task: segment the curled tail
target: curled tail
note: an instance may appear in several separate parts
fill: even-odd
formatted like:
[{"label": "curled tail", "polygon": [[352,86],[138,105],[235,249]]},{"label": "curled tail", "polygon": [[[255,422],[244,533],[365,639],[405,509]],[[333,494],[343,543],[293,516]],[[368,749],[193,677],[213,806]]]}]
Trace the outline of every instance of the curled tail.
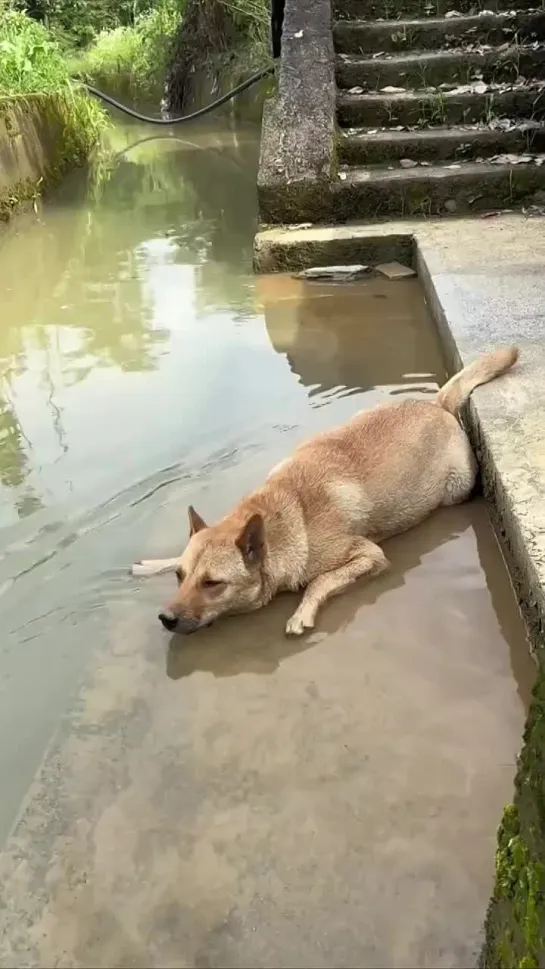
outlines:
[{"label": "curled tail", "polygon": [[492,380],[511,369],[518,359],[519,355],[518,349],[514,347],[509,347],[483,354],[451,378],[440,390],[435,401],[445,410],[455,415],[476,387]]}]

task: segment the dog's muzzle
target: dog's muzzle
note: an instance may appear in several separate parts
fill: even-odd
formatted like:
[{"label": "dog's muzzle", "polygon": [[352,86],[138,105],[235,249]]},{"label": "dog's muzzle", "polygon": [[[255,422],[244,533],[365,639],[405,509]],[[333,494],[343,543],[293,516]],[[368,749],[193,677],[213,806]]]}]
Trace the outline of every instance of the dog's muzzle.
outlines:
[{"label": "dog's muzzle", "polygon": [[200,621],[196,619],[183,616],[184,615],[177,616],[171,611],[168,610],[160,613],[158,617],[164,628],[170,632],[176,632],[185,635],[195,632],[201,625]]}]

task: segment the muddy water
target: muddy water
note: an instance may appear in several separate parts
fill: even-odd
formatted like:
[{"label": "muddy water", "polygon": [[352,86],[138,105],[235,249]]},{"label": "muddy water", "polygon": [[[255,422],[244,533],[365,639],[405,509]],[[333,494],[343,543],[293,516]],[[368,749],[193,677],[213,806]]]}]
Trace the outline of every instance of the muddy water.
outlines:
[{"label": "muddy water", "polygon": [[116,127],[94,179],[76,175],[38,216],[18,219],[0,239],[0,435],[0,609],[1,613],[0,806],[1,966],[466,966],[473,963],[491,883],[495,831],[502,807],[509,798],[532,674],[523,627],[482,501],[440,512],[421,527],[389,543],[390,573],[328,604],[313,634],[298,642],[284,638],[282,629],[294,601],[287,596],[259,614],[229,620],[186,641],[168,639],[154,617],[172,582],[166,577],[137,582],[126,573],[131,560],[175,554],[186,540],[185,506],[191,502],[208,518],[219,515],[301,439],[383,399],[432,394],[445,373],[417,283],[377,281],[342,287],[314,286],[283,277],[253,278],[249,267],[255,216],[256,131],[204,127],[150,142],[148,129]]}]

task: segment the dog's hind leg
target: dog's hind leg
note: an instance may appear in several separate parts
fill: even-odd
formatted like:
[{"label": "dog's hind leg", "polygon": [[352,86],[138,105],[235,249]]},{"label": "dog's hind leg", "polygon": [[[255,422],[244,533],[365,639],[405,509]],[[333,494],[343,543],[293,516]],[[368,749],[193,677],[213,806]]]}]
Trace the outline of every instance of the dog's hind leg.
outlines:
[{"label": "dog's hind leg", "polygon": [[134,564],[131,569],[132,574],[136,576],[150,576],[168,572],[175,572],[179,562],[179,558],[171,558],[173,559],[151,560],[143,560]]},{"label": "dog's hind leg", "polygon": [[477,471],[477,463],[472,451],[470,443],[463,429],[459,426],[458,433],[453,438],[448,446],[447,454],[450,467],[446,478],[443,505],[452,505],[464,502],[471,496],[475,483]]},{"label": "dog's hind leg", "polygon": [[306,630],[314,627],[316,615],[321,605],[330,597],[341,592],[350,584],[362,576],[373,577],[388,568],[389,564],[381,548],[366,538],[356,538],[352,540],[347,561],[336,569],[326,572],[312,580],[306,588],[301,601],[295,613],[288,621],[285,632],[289,635],[300,635]]}]

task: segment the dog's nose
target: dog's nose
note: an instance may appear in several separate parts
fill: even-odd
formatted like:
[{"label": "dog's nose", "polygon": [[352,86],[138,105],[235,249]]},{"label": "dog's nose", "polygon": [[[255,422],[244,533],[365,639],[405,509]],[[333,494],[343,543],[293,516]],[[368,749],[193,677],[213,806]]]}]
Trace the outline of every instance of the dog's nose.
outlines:
[{"label": "dog's nose", "polygon": [[175,631],[178,621],[177,617],[170,611],[166,611],[159,614],[158,618],[166,630],[171,631]]}]

